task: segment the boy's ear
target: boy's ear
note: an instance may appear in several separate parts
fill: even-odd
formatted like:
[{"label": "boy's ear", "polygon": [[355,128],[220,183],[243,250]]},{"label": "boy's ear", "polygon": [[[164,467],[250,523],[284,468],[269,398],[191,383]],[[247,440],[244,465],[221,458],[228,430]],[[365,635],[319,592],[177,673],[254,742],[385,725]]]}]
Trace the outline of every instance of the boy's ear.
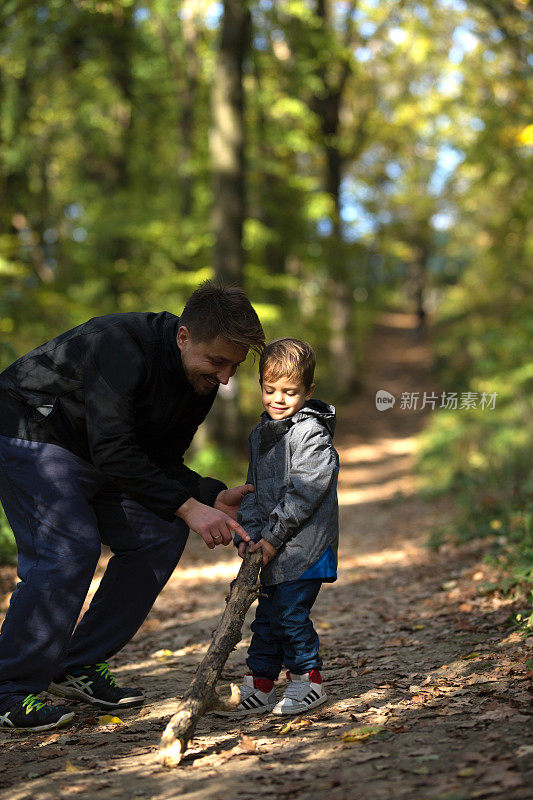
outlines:
[{"label": "boy's ear", "polygon": [[314,382],[313,384],[311,384],[306,393],[306,400],[309,400],[312,396],[314,392],[316,384],[315,386]]}]

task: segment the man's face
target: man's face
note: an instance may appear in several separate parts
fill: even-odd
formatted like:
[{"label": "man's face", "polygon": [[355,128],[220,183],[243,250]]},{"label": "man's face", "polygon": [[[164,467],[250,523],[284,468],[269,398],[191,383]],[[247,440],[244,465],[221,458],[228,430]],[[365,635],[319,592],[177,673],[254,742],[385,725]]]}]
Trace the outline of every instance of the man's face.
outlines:
[{"label": "man's face", "polygon": [[264,408],[272,419],[277,420],[284,419],[293,415],[299,411],[312,396],[315,387],[313,383],[307,390],[302,382],[293,376],[287,376],[274,380],[264,377],[262,384],[262,402]]},{"label": "man's face", "polygon": [[192,339],[188,330],[185,326],[180,326],[177,333],[177,345],[180,350],[182,363],[186,376],[197,394],[206,395],[221,383],[226,384],[235,373],[239,365],[246,359],[248,348],[231,342],[220,336],[208,341],[197,341]]}]

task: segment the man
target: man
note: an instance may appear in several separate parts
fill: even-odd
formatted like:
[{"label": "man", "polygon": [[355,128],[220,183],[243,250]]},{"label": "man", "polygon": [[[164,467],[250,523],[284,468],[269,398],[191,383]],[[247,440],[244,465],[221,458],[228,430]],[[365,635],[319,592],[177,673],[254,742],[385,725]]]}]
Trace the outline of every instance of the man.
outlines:
[{"label": "man", "polygon": [[[217,479],[201,477],[183,464],[183,456],[211,407],[220,384],[227,384],[250,349],[260,353],[265,338],[257,314],[240,288],[219,288],[207,283],[193,293],[179,318],[167,312],[115,314],[95,318],[61,335],[19,359],[0,375],[0,499],[17,540],[19,579],[0,636],[0,727],[42,731],[68,723],[75,714],[69,708],[48,706],[37,697],[45,689],[59,696],[81,699],[107,709],[141,704],[144,698],[140,690],[120,688],[109,671],[106,660],[124,646],[137,631],[178,562],[185,545],[189,528],[199,534],[209,548],[231,542],[233,530],[249,542],[249,536],[236,521],[240,501],[254,487],[247,485],[229,489]],[[100,554],[102,541],[114,552],[91,604],[74,632]]]}]

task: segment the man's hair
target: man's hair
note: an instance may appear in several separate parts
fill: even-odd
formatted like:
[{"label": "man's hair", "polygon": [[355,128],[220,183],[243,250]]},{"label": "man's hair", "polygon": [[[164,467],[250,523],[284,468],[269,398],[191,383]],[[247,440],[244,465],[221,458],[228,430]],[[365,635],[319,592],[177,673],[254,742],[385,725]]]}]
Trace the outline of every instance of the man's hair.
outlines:
[{"label": "man's hair", "polygon": [[262,352],[259,363],[260,382],[267,379],[275,381],[283,377],[291,377],[303,383],[307,390],[313,382],[316,357],[313,348],[306,342],[292,338],[282,338],[270,342]]},{"label": "man's hair", "polygon": [[257,314],[242,289],[234,286],[226,287],[216,285],[207,280],[190,296],[180,317],[180,323],[188,329],[193,340],[205,342],[220,336],[235,344],[238,344],[250,349],[260,355],[265,343],[264,333]]}]

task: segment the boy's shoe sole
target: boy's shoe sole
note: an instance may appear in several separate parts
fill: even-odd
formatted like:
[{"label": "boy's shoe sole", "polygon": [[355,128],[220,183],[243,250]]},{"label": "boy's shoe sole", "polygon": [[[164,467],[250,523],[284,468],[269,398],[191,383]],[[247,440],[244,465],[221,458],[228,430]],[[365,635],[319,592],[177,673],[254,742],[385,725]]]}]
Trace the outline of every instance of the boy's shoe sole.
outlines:
[{"label": "boy's shoe sole", "polygon": [[308,703],[300,703],[298,707],[282,707],[283,700],[279,701],[272,710],[272,714],[279,716],[287,716],[300,714],[323,704],[327,701],[328,697],[325,693],[314,700],[313,700]]},{"label": "boy's shoe sole", "polygon": [[274,703],[259,707],[247,709],[226,711],[218,710],[213,711],[212,713],[219,717],[239,719],[251,715],[256,715],[266,713],[273,710],[276,704]]},{"label": "boy's shoe sole", "polygon": [[73,686],[65,686],[61,684],[51,683],[46,691],[57,696],[83,701],[104,709],[112,709],[128,707],[134,707],[142,705],[145,699],[143,694],[134,696],[121,698],[119,702],[109,702],[96,697],[80,689]]},{"label": "boy's shoe sole", "polygon": [[[252,715],[262,714],[271,711],[275,706],[277,702],[277,697],[273,688],[273,681],[259,677],[255,678],[251,675],[244,675],[243,684],[238,688],[240,693],[241,702],[232,709],[224,710],[213,710],[214,714],[221,717],[239,719]],[[267,691],[261,690],[262,685]],[[268,681],[266,686],[264,681]]]}]

